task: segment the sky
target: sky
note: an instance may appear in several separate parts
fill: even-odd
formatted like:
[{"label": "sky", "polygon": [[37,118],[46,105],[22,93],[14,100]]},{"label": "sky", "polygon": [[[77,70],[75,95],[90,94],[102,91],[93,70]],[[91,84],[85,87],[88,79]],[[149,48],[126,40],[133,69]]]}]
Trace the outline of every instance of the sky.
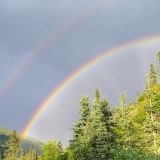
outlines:
[{"label": "sky", "polygon": [[[135,39],[140,39],[147,36],[160,34],[160,23],[159,19],[160,11],[160,2],[157,0],[136,0],[132,1],[124,0],[117,1],[113,0],[83,0],[79,1],[73,0],[63,0],[59,1],[53,0],[2,0],[0,3],[0,96],[0,126],[10,129],[15,129],[20,132],[27,124],[31,116],[52,90],[81,65],[84,64],[89,60],[105,51],[109,50]],[[102,95],[108,98],[110,105],[118,105],[118,93],[122,91],[127,91],[128,101],[132,101],[135,96],[138,89],[143,89],[145,81],[145,75],[149,67],[150,62],[156,62],[156,54],[160,47],[160,42],[155,40],[141,45],[133,45],[131,48],[125,49],[103,60],[73,81],[62,90],[53,102],[37,120],[29,132],[28,135],[45,142],[50,139],[61,140],[64,145],[71,136],[71,129],[73,124],[78,118],[77,112],[79,101],[82,95],[88,95],[91,101],[94,96],[94,92],[96,88],[100,89]]]}]

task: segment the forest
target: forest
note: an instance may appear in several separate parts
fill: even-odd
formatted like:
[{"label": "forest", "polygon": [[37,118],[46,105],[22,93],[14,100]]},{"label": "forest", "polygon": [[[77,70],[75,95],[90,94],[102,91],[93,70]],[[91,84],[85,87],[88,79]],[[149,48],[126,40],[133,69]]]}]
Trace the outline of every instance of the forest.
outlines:
[{"label": "forest", "polygon": [[95,97],[92,104],[87,96],[83,96],[80,101],[78,110],[80,117],[79,121],[75,123],[73,127],[72,126],[73,137],[66,148],[63,148],[60,142],[54,141],[50,141],[42,146],[42,153],[38,154],[35,150],[31,149],[27,152],[20,147],[21,139],[15,131],[12,132],[8,141],[4,144],[0,143],[0,148],[3,148],[3,152],[0,156],[0,159],[7,160],[77,160],[160,160],[160,51],[157,55],[157,60],[156,64],[151,63],[148,73],[146,76],[146,82],[143,90],[136,93],[136,98],[131,102],[127,104],[127,97],[126,92],[119,93],[119,104],[116,106],[110,106],[106,98],[101,98],[100,91],[96,88]]}]

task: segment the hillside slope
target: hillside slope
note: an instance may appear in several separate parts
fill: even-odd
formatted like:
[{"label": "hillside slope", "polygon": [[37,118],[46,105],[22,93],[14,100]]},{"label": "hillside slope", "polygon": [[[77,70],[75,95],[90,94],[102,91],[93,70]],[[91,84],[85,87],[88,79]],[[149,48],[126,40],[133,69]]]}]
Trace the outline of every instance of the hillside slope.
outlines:
[{"label": "hillside slope", "polygon": [[[41,152],[41,148],[43,144],[43,143],[31,138],[27,137],[28,138],[23,139],[21,143],[21,147],[25,153],[26,152],[30,150],[30,149],[34,149],[37,153],[39,155],[40,155],[42,151]],[[0,154],[2,155],[4,152],[6,145],[8,143],[10,132],[11,134],[11,131],[1,128],[0,129]]]}]

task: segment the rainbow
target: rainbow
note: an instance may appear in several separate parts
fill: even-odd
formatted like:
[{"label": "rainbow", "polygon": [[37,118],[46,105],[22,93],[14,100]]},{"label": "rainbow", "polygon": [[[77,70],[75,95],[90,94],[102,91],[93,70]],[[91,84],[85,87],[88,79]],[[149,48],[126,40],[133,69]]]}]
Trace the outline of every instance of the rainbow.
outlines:
[{"label": "rainbow", "polygon": [[88,9],[83,10],[80,14],[69,20],[64,23],[62,27],[59,28],[55,31],[53,31],[37,45],[34,50],[23,59],[14,69],[8,78],[9,79],[6,79],[2,86],[0,88],[0,97],[4,94],[13,83],[23,72],[32,61],[37,57],[43,53],[49,47],[59,38],[65,33],[72,28],[77,25],[82,21],[84,20],[91,15],[98,9],[96,3],[93,5],[86,8]]},{"label": "rainbow", "polygon": [[125,49],[127,49],[135,45],[140,45],[144,44],[148,42],[156,41],[160,41],[160,34],[156,34],[158,35],[153,35],[145,37],[144,37],[140,39],[133,40],[129,42],[116,47],[108,51],[106,51],[102,53],[90,60],[86,63],[82,65],[77,69],[74,71],[67,77],[55,88],[52,91],[45,99],[34,113],[32,117],[30,119],[28,123],[25,127],[21,133],[21,136],[22,138],[26,136],[28,131],[29,131],[38,119],[39,118],[41,114],[56,98],[65,88],[67,86],[75,80],[84,73],[94,66],[107,57],[124,50]]}]

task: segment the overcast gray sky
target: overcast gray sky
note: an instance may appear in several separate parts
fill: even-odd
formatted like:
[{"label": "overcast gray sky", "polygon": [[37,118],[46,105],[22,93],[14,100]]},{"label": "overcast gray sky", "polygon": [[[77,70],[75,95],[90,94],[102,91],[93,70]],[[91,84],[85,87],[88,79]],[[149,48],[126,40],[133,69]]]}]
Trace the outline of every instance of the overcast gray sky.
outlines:
[{"label": "overcast gray sky", "polygon": [[[97,0],[91,1],[83,0],[79,1],[73,0],[63,0],[59,1],[51,0],[2,0],[0,3],[0,82],[1,88],[21,63],[29,55],[34,53],[35,48],[45,45],[44,41],[49,35],[53,38],[57,30],[61,31],[64,25],[73,20],[75,22],[70,25],[53,41],[53,39],[45,49],[41,50],[41,54],[36,56],[25,66],[23,70],[9,86],[5,92],[0,96],[0,125],[7,128],[21,131],[33,113],[39,105],[47,96],[61,81],[82,64],[86,63],[90,59],[106,50],[113,48],[129,41],[151,35],[160,33],[160,23],[159,19],[160,11],[160,1],[156,0],[136,0],[132,1],[124,0],[117,1],[113,0]],[[145,81],[145,74],[150,62],[155,60],[155,56],[160,44],[158,40],[139,46],[134,46],[128,50],[124,50],[108,58],[88,71],[64,89],[53,103],[39,119],[28,134],[41,140],[47,140],[50,138],[60,139],[64,144],[71,135],[69,130],[72,124],[78,117],[76,113],[79,100],[82,95],[87,95],[93,97],[95,88],[100,88],[102,95],[107,96],[111,105],[117,104],[118,93],[122,90],[127,90],[129,100],[132,100],[138,88],[142,89]]]}]

